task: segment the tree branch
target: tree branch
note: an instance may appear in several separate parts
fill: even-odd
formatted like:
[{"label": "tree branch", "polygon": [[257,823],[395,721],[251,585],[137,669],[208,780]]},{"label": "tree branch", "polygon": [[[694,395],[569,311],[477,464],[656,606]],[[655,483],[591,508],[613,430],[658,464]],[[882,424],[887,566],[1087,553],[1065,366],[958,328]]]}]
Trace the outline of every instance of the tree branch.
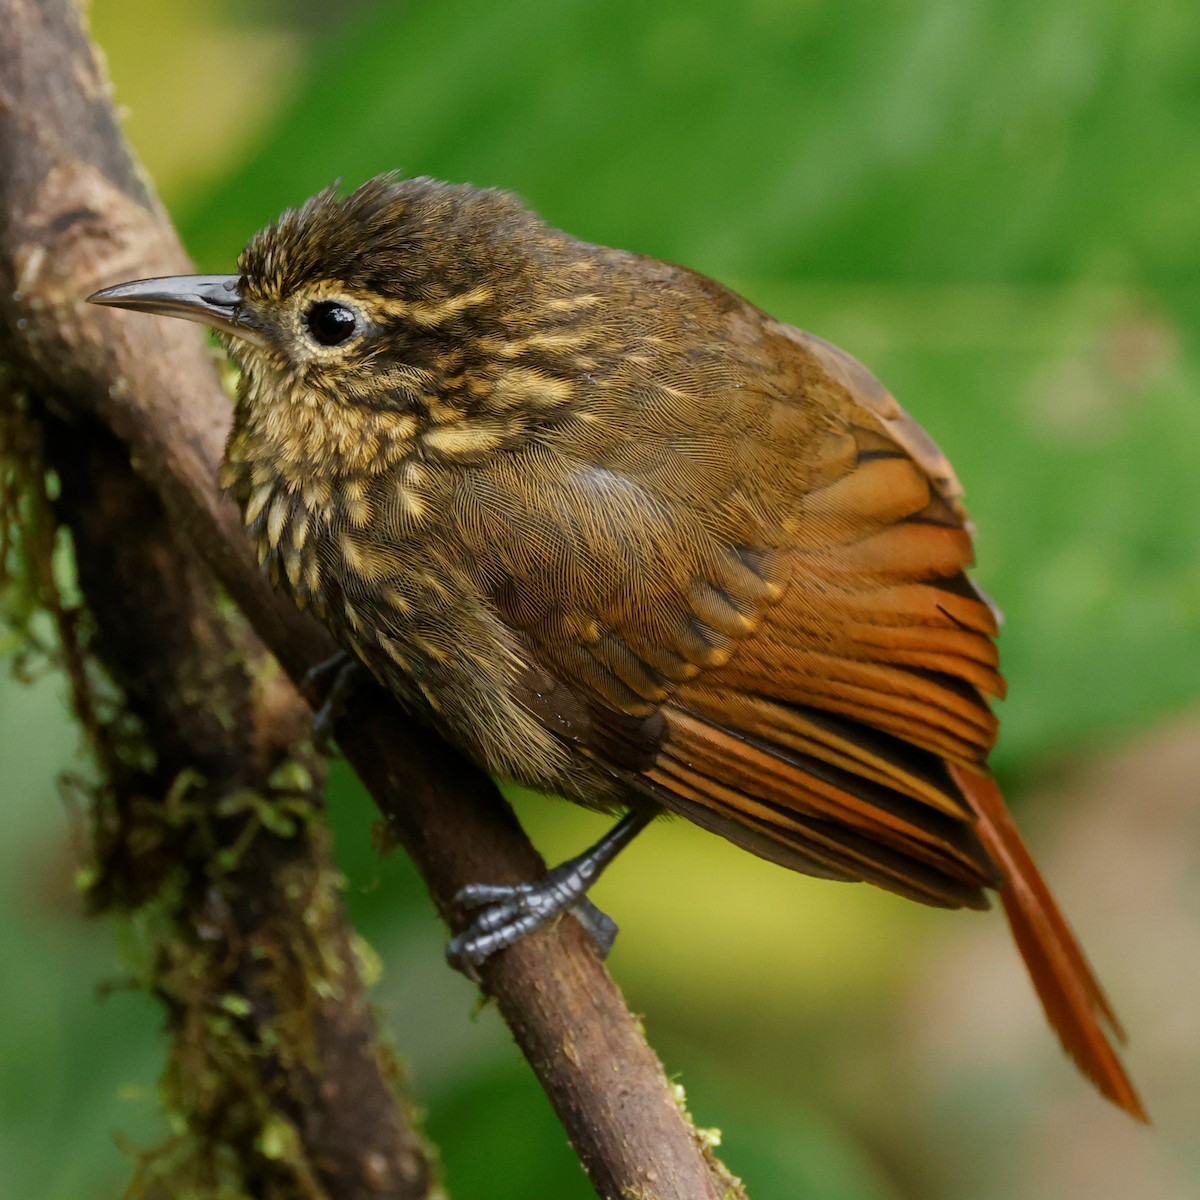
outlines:
[{"label": "tree branch", "polygon": [[[201,338],[186,326],[86,308],[80,298],[106,284],[139,276],[185,272],[190,269],[173,232],[136,172],[112,114],[105,83],[67,0],[0,0],[0,143],[6,158],[0,173],[0,313],[24,362],[82,410],[96,413],[126,444],[136,468],[161,497],[174,529],[184,530],[293,680],[333,650],[327,635],[268,586],[255,565],[236,514],[212,484],[229,424],[229,409]],[[736,1183],[710,1155],[680,1112],[664,1072],[576,922],[565,920],[524,940],[484,967],[483,981],[545,1088],[599,1194],[613,1200],[697,1200],[738,1194]],[[355,695],[337,726],[338,742],[422,873],[443,915],[455,926],[452,897],[468,881],[512,882],[536,876],[544,866],[488,780],[376,692]]]}]

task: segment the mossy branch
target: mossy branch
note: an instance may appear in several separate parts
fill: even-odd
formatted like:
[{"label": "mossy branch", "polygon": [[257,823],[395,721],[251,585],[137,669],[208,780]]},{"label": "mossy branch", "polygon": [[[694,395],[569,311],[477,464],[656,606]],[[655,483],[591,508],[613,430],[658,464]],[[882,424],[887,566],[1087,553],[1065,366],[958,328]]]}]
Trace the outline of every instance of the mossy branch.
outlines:
[{"label": "mossy branch", "polygon": [[[63,418],[56,394],[10,391],[3,396],[0,526],[19,541],[0,562],[0,581],[20,556],[24,576],[8,581],[27,598],[26,615],[48,614],[60,649],[40,648],[62,664],[100,779],[85,789],[91,836],[85,879],[88,903],[126,923],[136,979],[164,1005],[170,1052],[162,1089],[170,1133],[165,1145],[141,1153],[128,1197],[267,1197],[271,1200],[369,1200],[380,1195],[427,1200],[433,1186],[428,1153],[395,1092],[393,1064],[377,1037],[363,992],[319,807],[323,773],[307,748],[308,712],[238,614],[222,603],[211,575],[175,537],[157,498],[132,471],[125,447],[85,413]],[[68,532],[74,547],[72,597],[63,597],[55,564],[57,533]]]}]

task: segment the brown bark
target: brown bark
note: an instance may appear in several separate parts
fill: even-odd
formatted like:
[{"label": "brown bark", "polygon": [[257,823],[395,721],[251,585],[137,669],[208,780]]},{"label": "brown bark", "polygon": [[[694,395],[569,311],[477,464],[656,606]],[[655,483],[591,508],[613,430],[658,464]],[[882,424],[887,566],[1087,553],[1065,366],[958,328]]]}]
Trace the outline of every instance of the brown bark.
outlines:
[{"label": "brown bark", "polygon": [[[184,532],[294,680],[333,650],[326,633],[271,589],[257,569],[232,507],[213,485],[230,414],[201,337],[190,327],[85,307],[81,299],[97,287],[135,277],[188,271],[188,264],[168,223],[137,174],[114,121],[105,83],[66,0],[0,0],[0,312],[16,360],[84,412],[94,413],[125,443],[136,469],[160,496],[175,533]],[[625,1199],[697,1200],[738,1194],[736,1184],[702,1146],[678,1108],[662,1068],[576,923],[568,919],[508,950],[483,970],[483,988],[492,995],[552,1101],[600,1196]],[[338,742],[371,791],[390,827],[420,868],[441,911],[454,926],[453,895],[468,881],[510,882],[535,876],[544,866],[486,777],[410,720],[384,695],[365,691],[352,698],[336,728]]]}]

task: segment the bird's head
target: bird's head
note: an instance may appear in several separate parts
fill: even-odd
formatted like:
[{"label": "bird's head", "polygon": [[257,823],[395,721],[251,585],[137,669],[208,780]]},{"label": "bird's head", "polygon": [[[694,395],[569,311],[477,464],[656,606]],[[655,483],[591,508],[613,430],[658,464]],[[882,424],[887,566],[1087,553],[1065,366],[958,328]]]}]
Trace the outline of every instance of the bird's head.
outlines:
[{"label": "bird's head", "polygon": [[448,447],[496,447],[508,433],[528,425],[529,410],[564,395],[554,364],[546,360],[547,332],[560,329],[584,280],[574,242],[546,226],[512,196],[498,191],[380,175],[343,198],[328,188],[254,236],[238,259],[238,274],[147,279],[113,286],[90,297],[93,302],[198,321],[215,329],[242,371],[237,419],[239,427],[278,431],[273,453],[300,460],[326,447],[353,460],[382,446],[389,459],[427,434]]}]

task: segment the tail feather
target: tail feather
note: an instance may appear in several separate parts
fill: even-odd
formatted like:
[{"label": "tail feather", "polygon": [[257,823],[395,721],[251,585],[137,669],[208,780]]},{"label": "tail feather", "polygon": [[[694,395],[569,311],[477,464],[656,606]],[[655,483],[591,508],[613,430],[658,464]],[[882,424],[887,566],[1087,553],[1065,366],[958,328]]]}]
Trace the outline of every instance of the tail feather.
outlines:
[{"label": "tail feather", "polygon": [[977,815],[977,833],[1005,879],[1000,895],[1011,929],[1049,1021],[1070,1056],[1107,1099],[1139,1120],[1148,1123],[1149,1117],[1109,1038],[1124,1042],[1124,1032],[1080,948],[1009,815],[998,787],[990,777],[950,764],[953,777]]}]

